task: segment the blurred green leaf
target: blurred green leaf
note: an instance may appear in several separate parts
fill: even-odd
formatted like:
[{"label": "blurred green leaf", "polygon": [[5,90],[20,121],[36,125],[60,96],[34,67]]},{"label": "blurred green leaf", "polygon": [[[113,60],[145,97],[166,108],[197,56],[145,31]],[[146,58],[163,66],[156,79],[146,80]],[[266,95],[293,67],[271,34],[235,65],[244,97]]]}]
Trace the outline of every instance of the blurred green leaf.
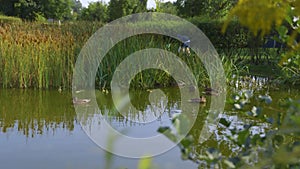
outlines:
[{"label": "blurred green leaf", "polygon": [[280,37],[285,37],[288,32],[288,28],[286,26],[282,25],[280,27],[279,25],[276,29],[279,34]]},{"label": "blurred green leaf", "polygon": [[221,118],[219,121],[219,123],[223,124],[224,126],[229,127],[231,123],[226,120],[225,118]]},{"label": "blurred green leaf", "polygon": [[163,133],[167,131],[168,130],[170,130],[170,127],[159,127],[159,129],[157,130],[159,133]]},{"label": "blurred green leaf", "polygon": [[300,116],[292,115],[294,116],[290,116],[290,119],[295,123],[300,126]]},{"label": "blurred green leaf", "polygon": [[171,129],[168,127],[160,127],[158,130],[159,133],[161,133],[167,137],[167,138],[176,143],[177,141],[177,136],[176,135],[172,133]]},{"label": "blurred green leaf", "polygon": [[190,136],[192,135],[188,136],[181,140],[183,141],[180,142],[181,144],[184,148],[188,148],[193,144],[194,140],[192,136]]},{"label": "blurred green leaf", "polygon": [[247,139],[249,136],[249,130],[245,130],[239,133],[238,134],[237,143],[241,146],[245,144],[246,144]]},{"label": "blurred green leaf", "polygon": [[178,134],[182,136],[182,135],[186,135],[192,126],[191,125],[190,121],[187,117],[186,115],[182,114],[180,114],[180,115],[176,117],[173,121],[173,124],[176,129]]},{"label": "blurred green leaf", "polygon": [[236,168],[234,164],[230,161],[228,160],[224,160],[224,162],[228,167],[229,168]]},{"label": "blurred green leaf", "polygon": [[152,158],[150,157],[144,157],[142,158],[141,158],[138,165],[138,169],[152,169],[151,166],[152,162]]}]

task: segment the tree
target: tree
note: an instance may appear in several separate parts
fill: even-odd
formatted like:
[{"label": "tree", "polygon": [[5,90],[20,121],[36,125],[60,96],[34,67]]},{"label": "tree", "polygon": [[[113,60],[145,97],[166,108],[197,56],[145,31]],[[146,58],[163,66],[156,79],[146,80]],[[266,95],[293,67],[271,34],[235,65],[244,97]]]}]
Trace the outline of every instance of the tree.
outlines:
[{"label": "tree", "polygon": [[108,8],[109,18],[110,21],[117,19],[121,17],[135,13],[141,12],[145,12],[146,10],[147,0],[110,0]]},{"label": "tree", "polygon": [[73,0],[72,3],[72,9],[74,13],[78,13],[79,14],[81,12],[82,8],[82,3],[78,0]]},{"label": "tree", "polygon": [[34,20],[36,15],[39,11],[39,7],[38,2],[37,0],[10,0],[12,1],[4,0],[0,0],[0,5],[1,3],[0,10],[2,14],[10,16],[16,16],[25,19],[30,20]]},{"label": "tree", "polygon": [[208,17],[209,16],[211,18],[216,18],[214,19],[225,17],[237,2],[239,0],[205,0],[207,1],[203,1],[204,11]]},{"label": "tree", "polygon": [[69,18],[71,14],[72,8],[74,1],[70,0],[40,0],[41,4],[41,10],[45,17],[48,18],[58,19]]},{"label": "tree", "polygon": [[5,15],[10,16],[16,16],[16,14],[14,8],[14,4],[18,2],[20,0],[0,0],[0,12]]},{"label": "tree", "polygon": [[81,2],[78,0],[72,0],[72,7],[71,5],[72,10],[73,20],[79,19],[78,18],[81,14],[82,6]]},{"label": "tree", "polygon": [[167,13],[175,15],[177,15],[178,12],[175,4],[170,2],[165,2],[167,3],[161,3],[160,6],[160,12]]},{"label": "tree", "polygon": [[[300,32],[300,26],[299,28],[300,20],[299,21],[300,13],[300,0],[292,0],[288,1],[282,0],[262,0],[258,1],[252,0],[239,1],[239,2],[231,11],[228,16],[227,22],[225,24],[223,28],[224,32],[228,24],[232,18],[237,17],[240,23],[245,26],[249,28],[255,35],[259,35],[263,36],[271,31],[275,29],[279,34],[282,38],[285,37],[287,42],[291,47],[295,47],[294,41],[296,37]],[[251,8],[248,7],[251,6]]]},{"label": "tree", "polygon": [[176,4],[178,10],[178,14],[181,16],[186,17],[191,17],[198,16],[202,14],[204,14],[204,5],[203,1],[197,0],[177,0],[175,4]]},{"label": "tree", "polygon": [[249,28],[255,35],[259,35],[262,37],[271,31],[277,31],[278,35],[277,38],[288,45],[291,50],[288,54],[284,54],[279,64],[280,64],[287,73],[287,77],[294,80],[295,82],[300,84],[300,43],[296,41],[300,34],[300,0],[259,0],[261,1],[253,0],[240,0],[236,6],[231,10],[229,14],[228,19],[223,28],[223,31],[225,31],[228,24],[232,18],[238,18],[239,22],[243,25]]},{"label": "tree", "polygon": [[128,14],[128,0],[110,0],[108,8],[109,13],[109,17],[110,21],[117,19]]},{"label": "tree", "polygon": [[107,4],[106,4],[102,1],[100,2],[95,2],[89,3],[88,7],[83,9],[80,18],[82,20],[97,21],[106,22],[108,19],[108,9]]},{"label": "tree", "polygon": [[147,11],[147,0],[131,0],[130,5],[133,6],[133,10],[132,13],[136,13],[145,12]]},{"label": "tree", "polygon": [[1,3],[0,9],[3,14],[10,16],[17,16],[23,19],[30,20],[35,20],[36,16],[39,15],[44,16],[42,17],[57,19],[70,18],[72,7],[75,1],[71,0],[10,0],[12,1],[4,0],[0,0],[0,5]]},{"label": "tree", "polygon": [[19,0],[19,2],[15,2],[14,4],[14,8],[15,16],[17,16],[24,19],[31,20],[35,20],[36,15],[39,11],[39,9],[38,2],[37,2],[33,0]]},{"label": "tree", "polygon": [[233,6],[233,5],[237,3],[237,0],[177,0],[175,3],[176,7],[177,5],[178,13],[179,15],[185,17],[205,16],[207,16],[211,18],[220,18],[226,15]]}]

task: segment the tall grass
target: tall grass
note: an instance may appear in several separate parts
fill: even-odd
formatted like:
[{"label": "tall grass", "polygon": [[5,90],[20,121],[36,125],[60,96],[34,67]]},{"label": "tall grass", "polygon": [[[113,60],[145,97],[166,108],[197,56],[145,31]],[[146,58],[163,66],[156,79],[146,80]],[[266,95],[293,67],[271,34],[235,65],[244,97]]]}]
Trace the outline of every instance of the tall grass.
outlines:
[{"label": "tall grass", "polygon": [[[45,89],[62,87],[63,88],[70,88],[72,83],[73,69],[78,55],[81,49],[91,35],[101,27],[102,23],[90,22],[82,22],[66,23],[62,25],[31,23],[23,23],[1,24],[0,26],[0,84],[4,88],[34,88]],[[168,50],[176,54],[180,43],[173,39],[161,35],[145,34],[128,38],[119,43],[112,48],[104,58],[100,64],[96,79],[96,86],[100,88],[108,88],[117,66],[128,56],[136,51],[148,48],[156,48]],[[131,87],[138,88],[142,88],[165,87],[174,85],[175,81],[168,73],[160,70],[151,69],[140,72],[131,82]],[[188,65],[195,76],[198,84],[205,84],[209,83],[208,77],[200,59],[193,53],[189,56],[181,53],[179,57]],[[234,70],[234,63],[226,64],[225,70]]]},{"label": "tall grass", "polygon": [[37,25],[25,24],[12,24],[8,25],[2,25],[0,33],[1,37],[0,42],[1,69],[0,69],[2,77],[1,81],[3,87],[14,87],[25,88],[29,87],[44,88],[48,88],[54,86],[68,86],[71,81],[71,77],[69,73],[71,71],[74,60],[73,43],[73,38],[71,34],[63,34],[57,27],[34,27]]}]

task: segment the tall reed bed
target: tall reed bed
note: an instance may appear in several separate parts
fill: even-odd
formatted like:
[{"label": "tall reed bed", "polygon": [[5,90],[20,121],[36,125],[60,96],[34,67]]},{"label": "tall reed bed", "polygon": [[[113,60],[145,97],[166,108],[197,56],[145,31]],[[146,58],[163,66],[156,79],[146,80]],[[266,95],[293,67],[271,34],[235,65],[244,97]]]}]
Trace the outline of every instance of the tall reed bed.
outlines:
[{"label": "tall reed bed", "polygon": [[[58,88],[71,88],[74,65],[81,49],[91,35],[101,27],[103,23],[91,22],[75,22],[71,23],[65,23],[60,26],[52,24],[26,23],[20,23],[4,24],[0,25],[0,84],[4,88],[37,88],[41,89]],[[185,54],[179,54],[176,52],[181,42],[165,36],[150,34],[143,34],[134,36],[123,40],[112,48],[100,63],[96,78],[96,86],[100,88],[108,88],[117,66],[129,55],[139,50],[150,48],[157,48],[167,50],[176,54],[188,65],[195,76],[198,84],[205,84],[209,83],[209,79],[200,59],[193,53],[189,56]],[[136,88],[142,88],[165,87],[174,85],[175,81],[168,73],[160,70],[151,69],[140,72],[131,82],[131,87]],[[181,28],[173,21],[164,23],[165,28],[176,29]],[[233,71],[234,63],[226,64],[225,70]],[[145,27],[145,25],[140,26]]]},{"label": "tall reed bed", "polygon": [[[97,85],[101,87],[108,87],[112,78],[114,74],[114,71],[125,58],[131,54],[137,51],[150,48],[156,48],[166,50],[176,55],[188,66],[190,70],[193,74],[199,87],[210,86],[210,80],[206,70],[200,58],[192,51],[190,55],[182,52],[178,54],[178,48],[182,43],[170,37],[154,34],[143,34],[141,35],[137,35],[126,39],[120,42],[111,49],[105,57],[100,64],[99,69],[97,75]],[[149,69],[140,72],[133,78],[130,84],[132,88],[149,88],[164,87],[168,87],[176,85],[175,79],[167,72],[161,70],[153,69]],[[239,65],[234,61],[224,55],[221,55],[220,58],[223,64],[225,78],[230,79],[234,75],[239,75],[242,71],[246,71],[246,68]],[[124,71],[128,70],[133,69],[132,65],[128,65],[128,67]],[[170,25],[166,24],[165,27],[170,27],[177,24],[172,24]],[[163,63],[158,59],[156,62],[158,65]],[[176,71],[180,71],[180,68],[175,67]],[[134,64],[138,64],[137,60]],[[147,56],[150,57],[155,57],[153,56]]]},{"label": "tall reed bed", "polygon": [[1,47],[0,56],[1,60],[0,65],[1,81],[2,87],[13,87],[26,88],[30,87],[39,88],[47,88],[59,86],[65,87],[71,85],[72,72],[74,60],[74,39],[71,33],[63,34],[57,26],[48,26],[29,24],[14,24],[4,25],[0,27],[0,49]]},{"label": "tall reed bed", "polygon": [[[178,56],[183,62],[187,64],[194,75],[198,83],[207,83],[209,80],[205,69],[201,61],[193,52],[190,56],[185,53],[178,53],[178,48],[181,44],[180,42],[169,37],[164,36],[160,35],[148,34],[144,34],[142,35],[137,35],[126,39],[114,46],[108,53],[104,58],[100,64],[97,74],[96,80],[98,84],[95,85],[102,87],[108,87],[113,76],[114,76],[115,70],[124,59],[133,53],[145,49],[154,48],[166,50]],[[176,85],[175,81],[171,74],[162,70],[154,69],[148,69],[139,72],[132,80],[130,84],[131,88],[147,88],[164,87],[168,87]],[[134,69],[133,66],[139,64],[139,62],[147,62],[147,60],[136,60],[135,63],[130,64],[124,71]],[[156,61],[157,65],[163,64],[163,63],[158,56]],[[176,71],[180,71],[180,68],[173,67]],[[148,53],[150,62],[150,57],[156,57]],[[124,74],[126,75],[126,71]],[[125,77],[122,79],[126,79]],[[161,56],[164,57],[168,56]]]}]

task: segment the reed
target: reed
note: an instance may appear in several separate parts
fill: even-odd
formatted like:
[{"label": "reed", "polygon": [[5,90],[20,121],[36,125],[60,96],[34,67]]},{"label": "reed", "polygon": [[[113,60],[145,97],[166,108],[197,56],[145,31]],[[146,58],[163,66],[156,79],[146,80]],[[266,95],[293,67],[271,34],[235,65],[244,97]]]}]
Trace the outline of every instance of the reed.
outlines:
[{"label": "reed", "polygon": [[30,23],[26,23],[22,24],[5,24],[0,27],[0,46],[1,50],[0,55],[0,63],[1,85],[5,88],[9,87],[22,88],[48,88],[60,86],[65,87],[69,87],[71,83],[73,66],[75,61],[74,44],[74,39],[72,34],[68,33],[64,34],[58,27],[41,25]]},{"label": "reed", "polygon": [[[28,22],[18,23],[0,24],[0,84],[4,88],[37,88],[41,89],[60,88],[71,88],[74,66],[78,55],[81,49],[91,35],[101,27],[103,23],[91,22],[81,22],[65,23],[60,26],[52,24],[44,24]],[[143,34],[128,38],[119,43],[112,48],[104,58],[100,64],[95,83],[98,88],[108,88],[115,69],[126,57],[136,51],[149,48],[156,48],[168,50],[176,54],[180,43],[173,39],[161,35]],[[175,81],[168,73],[160,70],[151,69],[140,72],[131,82],[131,87],[136,88],[143,88],[166,87],[174,85]],[[193,52],[190,56],[183,54],[179,54],[179,57],[188,65],[195,76],[198,84],[207,84],[209,80],[201,61]],[[228,70],[232,70],[235,64],[228,64]],[[169,27],[173,24],[166,24],[165,27]],[[161,63],[158,59],[157,63]]]}]

